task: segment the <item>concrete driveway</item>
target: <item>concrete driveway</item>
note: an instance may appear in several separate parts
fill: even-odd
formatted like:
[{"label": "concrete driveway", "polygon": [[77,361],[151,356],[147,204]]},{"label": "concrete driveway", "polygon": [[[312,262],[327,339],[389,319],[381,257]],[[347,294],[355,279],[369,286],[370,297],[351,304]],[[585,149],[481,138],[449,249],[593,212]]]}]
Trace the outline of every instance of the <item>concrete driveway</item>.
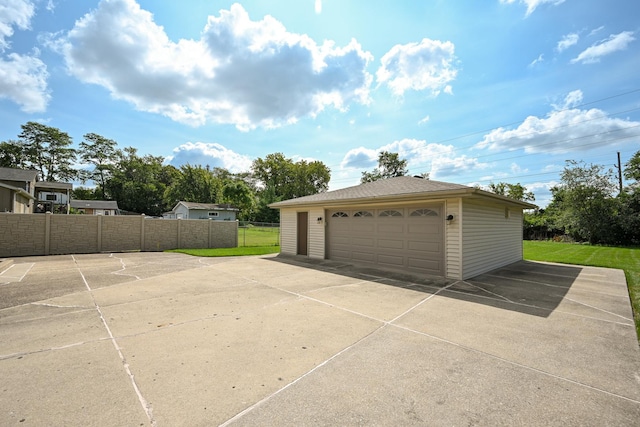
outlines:
[{"label": "concrete driveway", "polygon": [[624,275],[618,270],[523,262],[463,282],[424,279],[355,268],[339,264],[278,257],[200,258],[168,253],[131,253],[19,258],[4,264],[0,277],[0,425],[135,426],[376,425],[581,425],[638,425],[640,418],[640,357]]}]

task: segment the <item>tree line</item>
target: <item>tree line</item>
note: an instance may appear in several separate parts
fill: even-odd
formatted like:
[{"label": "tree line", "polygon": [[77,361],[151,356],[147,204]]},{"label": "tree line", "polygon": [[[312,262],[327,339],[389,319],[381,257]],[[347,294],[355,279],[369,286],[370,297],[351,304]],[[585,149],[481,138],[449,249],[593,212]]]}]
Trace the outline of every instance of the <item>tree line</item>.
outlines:
[{"label": "tree line", "polygon": [[555,238],[559,240],[568,238],[575,241],[609,245],[640,245],[640,150],[628,161],[621,172],[631,184],[621,189],[614,170],[598,164],[586,164],[581,161],[568,160],[560,178],[560,184],[551,189],[552,200],[546,208],[525,214],[525,237],[533,239]]},{"label": "tree line", "polygon": [[[66,133],[56,128],[35,122],[29,122],[21,126],[22,130],[17,139],[0,142],[0,167],[4,167],[36,170],[40,181],[63,182],[78,180],[84,184],[91,180],[96,186],[81,186],[73,190],[73,198],[84,200],[116,200],[120,209],[129,212],[157,216],[172,209],[178,201],[205,203],[230,204],[240,209],[238,219],[243,220],[269,222],[279,222],[278,212],[267,206],[273,202],[327,191],[330,178],[330,169],[320,161],[294,161],[280,153],[274,153],[254,160],[249,171],[234,174],[225,168],[186,164],[178,168],[164,163],[164,156],[140,155],[137,149],[132,147],[119,148],[116,141],[94,133],[86,133],[77,148],[73,148],[72,138]],[[88,167],[78,167],[79,163]]]},{"label": "tree line", "polygon": [[[115,141],[94,133],[85,134],[77,149],[73,148],[71,136],[57,129],[33,121],[23,125],[17,140],[0,142],[0,167],[35,169],[41,181],[93,181],[94,187],[76,187],[72,196],[77,199],[102,200],[116,200],[120,208],[128,212],[157,216],[171,209],[179,201],[206,203],[227,203],[240,208],[238,219],[265,222],[279,222],[278,211],[267,207],[273,202],[327,191],[330,178],[330,169],[320,161],[294,161],[280,153],[274,153],[253,161],[249,172],[233,173],[224,168],[185,164],[179,168],[165,164],[162,156],[140,155],[133,146],[120,149]],[[552,199],[546,208],[524,213],[525,239],[568,239],[595,244],[640,245],[640,151],[634,154],[621,171],[631,184],[620,190],[613,170],[603,166],[568,160],[561,175],[559,184],[551,189]],[[376,169],[361,174],[362,183],[409,174],[406,160],[399,157],[398,153],[380,152]],[[520,183],[490,183],[488,191],[522,201],[535,201],[535,195]],[[89,166],[85,168],[77,167],[78,162]],[[428,173],[422,178],[429,179]]]}]

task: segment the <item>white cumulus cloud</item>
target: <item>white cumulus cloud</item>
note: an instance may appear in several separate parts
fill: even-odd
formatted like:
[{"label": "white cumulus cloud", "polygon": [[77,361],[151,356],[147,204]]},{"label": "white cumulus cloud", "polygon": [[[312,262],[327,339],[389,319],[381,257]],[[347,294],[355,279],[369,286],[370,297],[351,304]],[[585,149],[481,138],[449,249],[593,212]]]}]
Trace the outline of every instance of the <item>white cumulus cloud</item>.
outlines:
[{"label": "white cumulus cloud", "polygon": [[[566,0],[517,0],[521,4],[525,4],[527,7],[526,16],[528,16],[535,11],[536,8],[541,5],[544,4],[558,5],[564,2]],[[512,4],[516,2],[516,0],[498,0],[503,4]]]},{"label": "white cumulus cloud", "polygon": [[576,33],[569,33],[571,34],[564,35],[561,40],[557,43],[556,49],[558,52],[562,52],[572,46],[578,43],[579,39],[579,35]]},{"label": "white cumulus cloud", "polygon": [[470,171],[488,168],[488,164],[480,162],[475,158],[464,155],[456,155],[454,146],[435,143],[427,143],[426,141],[406,138],[380,147],[376,149],[371,149],[360,147],[350,150],[345,156],[341,164],[341,169],[371,169],[377,166],[378,153],[385,151],[398,153],[400,158],[407,160],[407,166],[411,174],[419,174],[425,172],[429,172],[432,179],[468,174]]},{"label": "white cumulus cloud", "polygon": [[[50,98],[47,88],[48,73],[46,65],[38,58],[39,52],[35,48],[31,54],[21,54],[13,52],[0,56],[0,98],[8,99],[19,105],[23,111],[30,113],[41,112],[45,111]],[[11,48],[10,38],[14,35],[14,28],[25,30],[29,29],[32,18],[35,12],[35,6],[32,1],[22,0],[5,0],[0,3],[0,54]]]},{"label": "white cumulus cloud", "polygon": [[598,147],[617,144],[637,137],[640,130],[640,122],[609,117],[604,111],[595,108],[586,110],[572,107],[582,102],[582,91],[572,91],[565,99],[563,105],[557,106],[545,117],[528,116],[516,129],[497,128],[485,135],[482,141],[477,144],[475,148],[486,148],[494,150],[510,150],[523,149],[528,153],[583,151]]},{"label": "white cumulus cloud", "polygon": [[35,7],[32,1],[24,0],[3,0],[0,4],[0,52],[10,47],[7,39],[14,35],[14,26],[22,30],[25,30],[29,28],[31,19],[34,15]]},{"label": "white cumulus cloud", "polygon": [[221,10],[219,16],[210,16],[200,39],[171,41],[161,26],[155,23],[152,14],[144,10],[133,0],[103,0],[96,9],[77,21],[73,29],[51,43],[64,57],[69,73],[84,82],[101,85],[108,89],[114,98],[126,100],[140,110],[164,115],[176,121],[196,126],[208,123],[231,124],[244,131],[259,127],[276,127],[295,122],[304,116],[315,116],[328,106],[344,111],[350,103],[368,103],[372,76],[365,71],[372,58],[354,39],[345,47],[337,47],[329,40],[320,45],[306,35],[288,32],[280,22],[269,15],[258,21],[252,21],[243,7],[236,3],[227,10]]},{"label": "white cumulus cloud", "polygon": [[28,113],[42,112],[45,111],[50,98],[47,88],[47,83],[48,73],[45,65],[37,56],[22,55],[15,53],[11,53],[6,58],[0,58],[0,98],[7,98],[20,105],[22,110]]},{"label": "white cumulus cloud", "polygon": [[599,62],[602,57],[617,51],[625,50],[630,43],[636,39],[633,36],[634,32],[630,31],[624,31],[618,34],[610,35],[607,39],[603,40],[598,43],[591,46],[580,53],[577,57],[572,59],[570,63],[581,63],[586,64]]},{"label": "white cumulus cloud", "polygon": [[420,91],[425,90],[436,96],[442,91],[450,94],[452,90],[450,84],[457,76],[456,59],[454,52],[455,48],[453,42],[434,40],[425,38],[419,43],[412,43],[394,46],[382,57],[380,66],[376,74],[378,84],[387,84],[395,95],[403,95],[405,91],[410,90]]},{"label": "white cumulus cloud", "polygon": [[179,166],[186,164],[203,166],[208,165],[212,168],[217,167],[225,168],[233,173],[244,172],[250,170],[252,161],[248,156],[242,155],[231,150],[218,143],[188,142],[177,147],[173,151],[173,155],[168,158],[170,165]]}]

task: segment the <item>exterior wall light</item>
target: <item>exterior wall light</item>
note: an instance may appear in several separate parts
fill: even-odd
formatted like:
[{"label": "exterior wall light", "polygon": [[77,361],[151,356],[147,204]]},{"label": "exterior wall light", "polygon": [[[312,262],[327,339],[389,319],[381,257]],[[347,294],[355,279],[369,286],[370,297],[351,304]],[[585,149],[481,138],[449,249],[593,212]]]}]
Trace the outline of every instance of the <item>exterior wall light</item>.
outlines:
[{"label": "exterior wall light", "polygon": [[452,221],[454,219],[454,215],[450,214],[446,217],[447,222],[448,221]]}]

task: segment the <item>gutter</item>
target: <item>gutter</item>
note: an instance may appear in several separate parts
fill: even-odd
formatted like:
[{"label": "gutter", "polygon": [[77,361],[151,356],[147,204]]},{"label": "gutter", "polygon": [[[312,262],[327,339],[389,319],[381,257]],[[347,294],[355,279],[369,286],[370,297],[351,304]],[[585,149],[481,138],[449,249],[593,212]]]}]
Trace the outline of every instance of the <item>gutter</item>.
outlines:
[{"label": "gutter", "polygon": [[0,187],[6,188],[12,191],[16,192],[22,196],[28,198],[32,200],[36,200],[36,198],[32,195],[24,190],[18,187],[14,187],[0,182]]}]

